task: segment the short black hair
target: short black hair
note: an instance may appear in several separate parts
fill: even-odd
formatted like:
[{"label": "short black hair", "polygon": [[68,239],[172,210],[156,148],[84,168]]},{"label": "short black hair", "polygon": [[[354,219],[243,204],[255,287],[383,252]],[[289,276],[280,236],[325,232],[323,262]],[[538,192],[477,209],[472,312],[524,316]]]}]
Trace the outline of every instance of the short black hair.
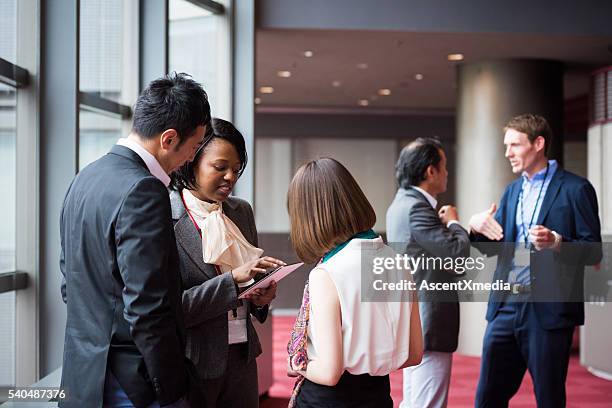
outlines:
[{"label": "short black hair", "polygon": [[234,146],[238,154],[241,165],[238,175],[239,178],[246,167],[248,161],[248,157],[244,137],[231,122],[218,118],[213,118],[211,122],[211,132],[207,132],[207,136],[191,162],[187,162],[170,175],[172,179],[171,186],[174,190],[180,190],[184,189],[193,190],[197,190],[196,173],[196,169],[206,149],[214,139],[222,139],[227,141]]},{"label": "short black hair", "polygon": [[194,132],[198,126],[209,126],[211,118],[210,107],[207,94],[202,87],[187,74],[174,72],[170,74],[152,81],[142,92],[138,98],[134,108],[132,131],[145,139],[150,139],[168,129],[175,129],[180,137],[179,145],[186,141]]},{"label": "short black hair", "polygon": [[431,165],[437,168],[442,158],[443,147],[439,140],[434,138],[418,138],[403,148],[395,167],[397,181],[400,187],[405,188],[412,186],[417,186],[426,179],[426,174],[427,168]]}]

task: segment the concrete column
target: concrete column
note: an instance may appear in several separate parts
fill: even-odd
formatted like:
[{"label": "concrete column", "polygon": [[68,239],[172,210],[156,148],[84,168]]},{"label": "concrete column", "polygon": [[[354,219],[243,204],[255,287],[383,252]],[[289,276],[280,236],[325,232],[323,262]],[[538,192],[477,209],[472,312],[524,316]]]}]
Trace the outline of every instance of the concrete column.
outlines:
[{"label": "concrete column", "polygon": [[[588,132],[588,177],[595,189],[598,199],[603,241],[608,243],[604,245],[604,259],[601,266],[605,270],[610,267],[607,248],[612,237],[612,171],[612,164],[609,159],[612,155],[612,91],[612,66],[601,69],[593,75],[590,99],[591,103],[591,122]],[[592,373],[612,381],[612,359],[609,352],[609,346],[612,339],[612,333],[609,328],[609,317],[612,312],[612,303],[594,299],[587,299],[585,306],[585,325],[581,327],[580,348],[581,364],[587,367]]]},{"label": "concrete column", "polygon": [[588,177],[596,191],[599,203],[600,215],[602,226],[602,234],[607,235],[612,234],[612,178],[606,176],[612,173],[612,164],[607,158],[611,157],[612,149],[612,66],[603,68],[592,75],[591,100],[591,115],[588,133],[588,155],[587,159],[588,171]]},{"label": "concrete column", "polygon": [[[549,122],[554,134],[551,157],[560,161],[562,157],[563,101],[563,66],[561,62],[542,60],[496,60],[460,65],[458,71],[457,136],[456,196],[461,218],[466,224],[472,214],[486,209],[494,202],[498,203],[506,186],[515,178],[504,155],[503,136],[503,127],[514,116],[524,113],[542,114]],[[459,344],[459,353],[480,356],[485,326],[486,303],[475,303],[463,302],[461,306],[461,324]]]}]

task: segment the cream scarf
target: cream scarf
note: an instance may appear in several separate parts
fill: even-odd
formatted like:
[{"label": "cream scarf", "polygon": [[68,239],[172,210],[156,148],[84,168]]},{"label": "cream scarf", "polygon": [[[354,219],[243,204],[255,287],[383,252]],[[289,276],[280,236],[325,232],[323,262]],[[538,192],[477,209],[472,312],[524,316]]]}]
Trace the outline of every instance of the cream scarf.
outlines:
[{"label": "cream scarf", "polygon": [[[261,256],[264,251],[252,245],[248,242],[234,222],[223,213],[221,203],[209,203],[196,198],[188,189],[182,191],[183,198],[188,210],[202,232],[202,249],[203,259],[205,263],[217,265],[222,272],[227,272]],[[238,286],[247,286],[254,282],[247,282]]]}]

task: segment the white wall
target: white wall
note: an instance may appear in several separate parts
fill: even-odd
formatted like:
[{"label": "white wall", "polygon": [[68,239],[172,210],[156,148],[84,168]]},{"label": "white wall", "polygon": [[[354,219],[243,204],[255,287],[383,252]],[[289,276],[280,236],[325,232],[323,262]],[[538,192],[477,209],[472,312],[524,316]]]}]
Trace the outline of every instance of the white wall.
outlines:
[{"label": "white wall", "polygon": [[379,232],[386,232],[385,217],[386,211],[394,197],[396,189],[394,167],[397,157],[397,142],[391,139],[324,139],[320,138],[298,139],[280,139],[258,138],[256,142],[256,179],[255,206],[257,226],[260,232],[289,232],[289,223],[286,207],[286,196],[288,185],[296,170],[307,161],[321,157],[328,157],[336,159],[346,167],[355,178],[376,212],[377,220],[374,229]]}]

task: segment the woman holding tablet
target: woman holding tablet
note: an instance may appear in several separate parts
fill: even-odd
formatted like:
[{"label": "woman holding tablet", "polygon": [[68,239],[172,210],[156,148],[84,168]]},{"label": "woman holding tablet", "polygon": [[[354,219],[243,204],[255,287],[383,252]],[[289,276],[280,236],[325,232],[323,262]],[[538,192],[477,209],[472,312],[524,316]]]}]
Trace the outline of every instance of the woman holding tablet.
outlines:
[{"label": "woman holding tablet", "polygon": [[245,201],[229,196],[247,164],[247,156],[243,135],[229,122],[214,117],[212,128],[194,158],[174,173],[171,193],[172,215],[180,260],[183,291],[183,308],[187,332],[186,356],[194,363],[203,382],[202,387],[206,397],[205,406],[216,407],[257,407],[259,402],[256,358],[261,352],[261,347],[250,317],[255,316],[259,322],[264,322],[268,313],[268,305],[275,296],[276,285],[275,281],[266,289],[259,289],[246,300],[239,300],[240,287],[251,285],[254,275],[268,268],[286,265],[281,260],[262,256],[263,250],[257,247],[257,234],[252,207]]},{"label": "woman holding tablet", "polygon": [[298,375],[298,380],[289,406],[302,407],[393,407],[388,373],[400,368],[418,364],[422,358],[423,346],[418,304],[413,293],[407,302],[361,302],[361,264],[366,265],[374,257],[387,257],[395,254],[372,229],[376,220],[374,211],[361,189],[346,168],[333,159],[325,158],[309,162],[298,169],[290,185],[287,198],[291,229],[291,240],[299,258],[306,263],[320,262],[311,272],[305,288],[303,301],[289,345],[289,375]]}]

